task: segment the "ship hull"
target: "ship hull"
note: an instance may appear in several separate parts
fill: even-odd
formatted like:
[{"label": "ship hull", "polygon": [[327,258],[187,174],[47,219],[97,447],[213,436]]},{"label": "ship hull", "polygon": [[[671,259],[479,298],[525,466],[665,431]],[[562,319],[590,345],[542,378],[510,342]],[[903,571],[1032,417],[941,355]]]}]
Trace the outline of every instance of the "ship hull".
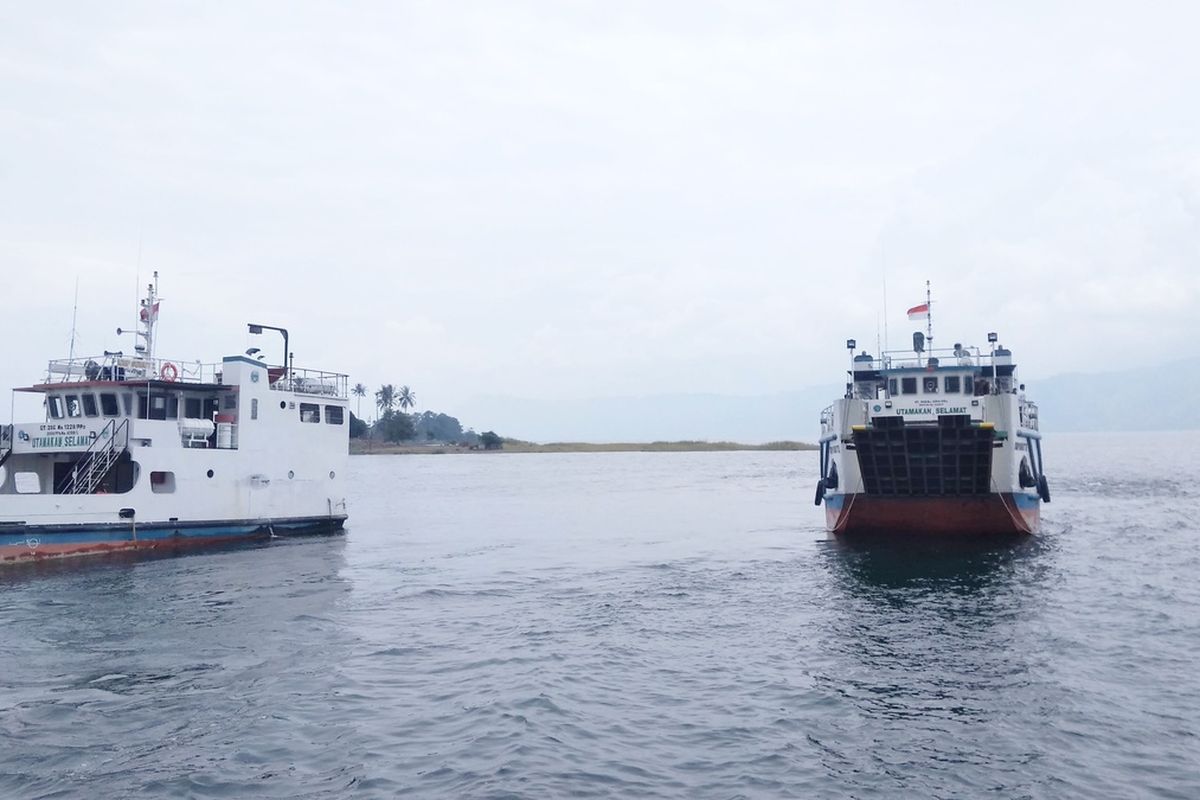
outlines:
[{"label": "ship hull", "polygon": [[42,560],[134,551],[167,551],[199,548],[267,539],[276,536],[334,533],[342,530],[346,515],[277,520],[244,520],[152,523],[135,525],[125,524],[27,525],[0,525],[0,565],[33,562]]},{"label": "ship hull", "polygon": [[906,535],[928,534],[935,535],[996,535],[1036,533],[1040,523],[1040,505],[1037,496],[1020,493],[993,493],[985,495],[949,497],[944,496],[883,497],[864,494],[826,494],[825,501],[827,529],[836,534],[855,534],[860,533]]}]

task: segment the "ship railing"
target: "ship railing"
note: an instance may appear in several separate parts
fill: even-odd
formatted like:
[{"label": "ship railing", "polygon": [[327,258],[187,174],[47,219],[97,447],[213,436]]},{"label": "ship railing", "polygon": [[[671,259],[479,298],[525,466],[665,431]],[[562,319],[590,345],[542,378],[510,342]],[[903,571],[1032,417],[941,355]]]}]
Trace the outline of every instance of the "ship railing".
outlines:
[{"label": "ship railing", "polygon": [[343,399],[348,399],[348,375],[317,370],[291,368],[272,381],[269,386],[272,390]]},{"label": "ship railing", "polygon": [[982,353],[977,346],[957,348],[934,348],[918,354],[910,350],[904,351],[885,351],[878,357],[869,362],[855,362],[855,369],[905,369],[928,368],[930,357],[937,358],[939,366],[947,367],[956,366],[982,367],[991,365],[992,358],[990,353]]},{"label": "ship railing", "polygon": [[92,494],[102,481],[107,477],[113,466],[128,447],[129,435],[129,419],[110,420],[85,453],[75,464],[71,472],[60,483],[57,489],[57,494]]},{"label": "ship railing", "polygon": [[220,365],[180,359],[146,357],[137,355],[131,356],[120,353],[105,353],[105,355],[53,360],[49,362],[45,383],[62,383],[100,381],[129,381],[162,380],[187,383],[218,383]]},{"label": "ship railing", "polygon": [[831,403],[831,405],[822,410],[820,416],[820,423],[822,431],[823,432],[833,427],[834,413],[834,407]]}]

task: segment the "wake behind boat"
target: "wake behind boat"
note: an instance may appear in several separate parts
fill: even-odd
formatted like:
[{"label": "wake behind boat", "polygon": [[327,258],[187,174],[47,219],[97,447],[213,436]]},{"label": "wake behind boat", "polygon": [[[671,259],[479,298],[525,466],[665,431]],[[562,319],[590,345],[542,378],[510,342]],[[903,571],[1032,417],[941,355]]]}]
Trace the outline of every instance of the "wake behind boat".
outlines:
[{"label": "wake behind boat", "polygon": [[0,426],[0,563],[148,548],[192,546],[296,533],[339,531],[347,518],[343,479],[348,452],[348,376],[291,367],[285,329],[251,324],[251,333],[275,330],[284,335],[284,363],[268,366],[256,348],[214,364],[156,358],[154,332],[160,308],[156,275],[140,305],[136,352],[51,361],[44,382],[18,390],[44,395],[45,421]]},{"label": "wake behind boat", "polygon": [[[1010,351],[999,345],[996,333],[988,333],[990,353],[956,344],[952,349],[932,350],[932,326],[928,334],[914,333],[912,351],[884,352],[879,359],[863,351],[855,356],[856,340],[846,341],[853,360],[845,396],[821,412],[820,474],[814,503],[825,505],[827,527],[831,532],[985,534],[1036,532],[1039,526],[1041,503],[1051,499],[1043,467],[1037,405],[1026,398]],[[929,319],[929,301],[910,310],[910,319]]]}]

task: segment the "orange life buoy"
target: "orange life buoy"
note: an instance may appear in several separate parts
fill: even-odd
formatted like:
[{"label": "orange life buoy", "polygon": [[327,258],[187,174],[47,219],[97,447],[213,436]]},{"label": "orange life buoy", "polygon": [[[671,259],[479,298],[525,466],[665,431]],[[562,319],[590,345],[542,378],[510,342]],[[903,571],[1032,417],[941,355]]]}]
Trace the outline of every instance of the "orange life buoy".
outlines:
[{"label": "orange life buoy", "polygon": [[160,375],[163,380],[173,382],[178,378],[179,372],[177,366],[170,362],[165,362],[160,369]]}]

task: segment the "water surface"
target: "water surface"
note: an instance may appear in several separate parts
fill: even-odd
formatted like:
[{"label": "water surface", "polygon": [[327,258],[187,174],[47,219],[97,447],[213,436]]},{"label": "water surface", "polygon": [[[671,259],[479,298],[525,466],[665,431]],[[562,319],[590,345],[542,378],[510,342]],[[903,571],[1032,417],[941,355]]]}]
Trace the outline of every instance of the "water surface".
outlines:
[{"label": "water surface", "polygon": [[847,543],[827,539],[811,499],[816,470],[814,453],[503,454],[470,456],[368,456],[351,458],[351,524],[345,536],[295,540],[179,557],[53,565],[0,572],[0,797],[715,797],[1200,797],[1200,493],[1199,434],[1051,437],[1046,444],[1053,496],[1040,536],[995,542]]}]

